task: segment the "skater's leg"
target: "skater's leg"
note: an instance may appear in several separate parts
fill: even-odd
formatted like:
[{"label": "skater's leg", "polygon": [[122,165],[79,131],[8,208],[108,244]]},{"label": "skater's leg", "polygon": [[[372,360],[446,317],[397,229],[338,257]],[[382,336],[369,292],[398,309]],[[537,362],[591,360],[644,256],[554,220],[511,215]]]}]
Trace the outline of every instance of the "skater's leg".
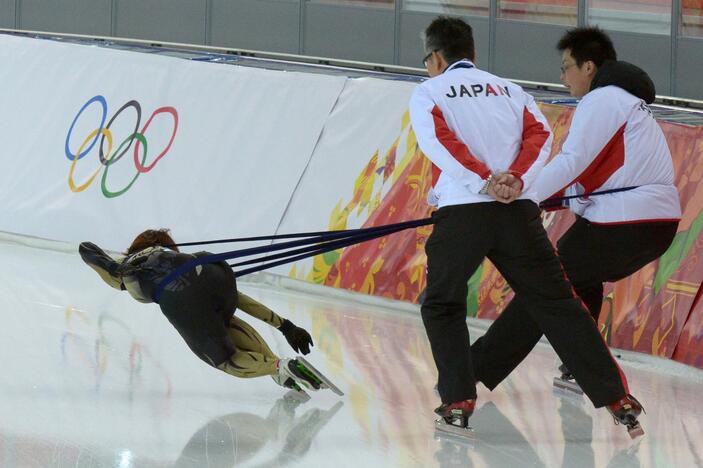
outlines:
[{"label": "skater's leg", "polygon": [[229,322],[228,333],[239,350],[252,351],[273,359],[279,359],[271,350],[265,341],[255,329],[246,322],[235,315],[233,315]]},{"label": "skater's leg", "polygon": [[[519,201],[507,206],[514,207],[505,211],[505,215],[510,217],[513,229],[511,233],[500,238],[500,243],[490,257],[496,266],[518,295],[524,295],[526,310],[544,333],[563,362],[573,373],[577,381],[596,407],[605,406],[623,398],[627,392],[627,385],[623,374],[607,348],[594,322],[572,289],[542,225],[537,206],[529,202]],[[507,220],[498,220],[508,225]],[[517,218],[523,222],[513,222]]]},{"label": "skater's leg", "polygon": [[540,339],[542,335],[542,331],[526,310],[522,296],[518,295],[513,298],[505,309],[491,325],[483,336],[477,339],[471,347],[472,357],[476,380],[481,382],[488,388],[492,390],[510,374],[531,351]]},{"label": "skater's leg", "polygon": [[450,403],[477,398],[470,351],[469,333],[466,323],[466,309],[467,283],[470,276],[482,262],[490,241],[485,222],[485,204],[446,206],[435,213],[436,224],[426,244],[428,261],[426,294],[421,310],[423,320],[439,375],[438,389],[443,403]]},{"label": "skater's leg", "polygon": [[226,364],[226,372],[242,377],[255,377],[261,375],[272,375],[277,384],[289,388],[317,390],[321,388],[329,388],[341,395],[344,394],[329,381],[325,382],[326,377],[317,371],[302,358],[292,359],[281,359],[273,353],[264,340],[254,328],[238,317],[232,315],[228,329],[228,333],[238,350]]},{"label": "skater's leg", "polygon": [[217,368],[231,375],[242,378],[250,378],[277,374],[278,370],[277,364],[280,360],[267,357],[260,353],[249,351],[238,350],[227,360],[217,366]]},{"label": "skater's leg", "polygon": [[230,320],[228,334],[234,343],[237,351],[227,360],[217,368],[237,377],[248,378],[277,374],[278,370],[277,365],[279,359],[271,350],[255,329],[234,315]]}]

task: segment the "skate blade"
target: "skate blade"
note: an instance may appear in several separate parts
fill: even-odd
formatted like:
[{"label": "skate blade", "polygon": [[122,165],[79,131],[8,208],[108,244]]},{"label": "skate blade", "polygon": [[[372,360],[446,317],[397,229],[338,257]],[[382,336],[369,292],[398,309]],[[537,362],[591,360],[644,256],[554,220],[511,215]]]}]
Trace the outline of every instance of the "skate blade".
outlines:
[{"label": "skate blade", "polygon": [[578,395],[583,395],[583,391],[578,384],[578,383],[567,380],[562,379],[558,377],[554,377],[553,384],[556,389],[563,390],[570,393]]},{"label": "skate blade", "polygon": [[465,428],[446,423],[442,418],[435,420],[435,436],[446,434],[459,437],[463,439],[473,440],[475,436],[473,428],[469,427]]},{"label": "skate blade", "polygon": [[319,371],[303,357],[297,357],[296,359],[308,368],[315,376],[321,380],[323,384],[321,388],[328,388],[334,393],[342,397],[345,394],[333,383],[323,374]]},{"label": "skate blade", "polygon": [[311,398],[309,394],[303,390],[297,391],[299,390],[291,389],[282,397],[287,400],[294,400],[299,402],[304,403],[310,400]]},{"label": "skate blade", "polygon": [[638,423],[632,427],[628,427],[628,433],[632,439],[634,439],[640,436],[644,436],[644,431],[640,424]]}]

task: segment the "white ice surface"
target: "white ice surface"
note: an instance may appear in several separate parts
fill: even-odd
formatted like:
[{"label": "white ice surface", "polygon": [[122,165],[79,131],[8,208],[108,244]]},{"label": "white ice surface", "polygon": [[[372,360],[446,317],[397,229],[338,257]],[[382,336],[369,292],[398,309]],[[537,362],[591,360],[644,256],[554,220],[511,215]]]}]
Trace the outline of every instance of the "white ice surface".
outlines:
[{"label": "white ice surface", "polygon": [[[309,360],[335,381],[347,395],[341,398],[328,391],[313,393],[311,401],[298,405],[283,400],[284,391],[269,378],[241,380],[212,369],[195,357],[155,305],[138,304],[125,294],[108,288],[73,252],[61,252],[0,241],[0,467],[261,467],[369,467],[404,466],[427,467],[703,467],[703,407],[700,394],[703,389],[703,371],[675,372],[661,360],[641,356],[637,363],[621,362],[632,389],[648,410],[641,420],[647,435],[633,442],[603,409],[596,411],[586,399],[555,396],[551,382],[555,374],[555,355],[549,347],[540,344],[518,370],[492,393],[479,384],[479,405],[470,423],[475,427],[474,441],[458,442],[450,437],[435,438],[432,409],[440,403],[432,388],[437,376],[419,315],[378,306],[243,282],[239,288],[310,331],[316,343]],[[281,334],[242,314],[282,357],[293,354]],[[472,339],[482,331],[472,328]]]}]

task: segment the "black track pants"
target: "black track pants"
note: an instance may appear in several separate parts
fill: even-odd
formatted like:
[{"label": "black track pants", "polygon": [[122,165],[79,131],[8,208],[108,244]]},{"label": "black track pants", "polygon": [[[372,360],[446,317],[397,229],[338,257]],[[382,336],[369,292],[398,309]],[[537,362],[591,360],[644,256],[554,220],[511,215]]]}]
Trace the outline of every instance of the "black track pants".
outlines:
[{"label": "black track pants", "polygon": [[[500,348],[502,353],[523,355],[525,349],[516,349],[515,342],[521,343],[533,339],[534,329],[545,334],[562,360],[573,373],[585,392],[597,407],[611,403],[625,396],[626,384],[620,370],[602,339],[593,320],[573,291],[542,225],[539,208],[531,201],[519,200],[508,205],[495,202],[469,204],[445,207],[435,213],[436,225],[426,245],[428,264],[426,297],[422,307],[422,316],[439,374],[439,391],[443,404],[476,397],[475,377],[466,318],[467,281],[485,257],[489,258],[514,290],[522,312],[511,331],[518,337],[491,344]],[[480,367],[490,369],[492,365],[490,353],[484,353]],[[519,337],[523,332],[531,335],[523,339]]]}]

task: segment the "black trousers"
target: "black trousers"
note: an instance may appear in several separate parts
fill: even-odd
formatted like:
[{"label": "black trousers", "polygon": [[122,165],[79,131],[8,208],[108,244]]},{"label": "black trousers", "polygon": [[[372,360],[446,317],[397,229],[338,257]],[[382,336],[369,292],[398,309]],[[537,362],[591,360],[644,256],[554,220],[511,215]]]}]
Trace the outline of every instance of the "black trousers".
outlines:
[{"label": "black trousers", "polygon": [[[560,258],[568,277],[596,323],[601,309],[603,292],[603,282],[623,279],[659,257],[668,249],[676,233],[678,222],[660,222],[614,225],[594,225],[584,218],[579,218],[557,243]],[[484,336],[479,338],[472,346],[475,377],[492,390],[526,357],[540,339],[543,333],[538,322],[529,318],[521,302],[513,300],[490,327]],[[583,378],[574,373],[577,380],[583,389]],[[508,349],[504,345],[506,340],[512,344]],[[572,370],[569,364],[564,361],[568,369]]]},{"label": "black trousers", "polygon": [[579,217],[571,227],[559,240],[557,244],[558,254],[566,273],[576,292],[586,305],[595,321],[598,321],[603,299],[603,283],[618,281],[631,275],[659,257],[670,247],[677,230],[678,222],[654,222],[611,225],[603,225],[593,224],[586,219]]},{"label": "black trousers", "polygon": [[[426,245],[428,264],[426,296],[421,309],[424,323],[439,374],[438,389],[443,403],[450,403],[476,397],[475,376],[466,317],[467,281],[485,257],[489,258],[517,294],[513,300],[519,303],[522,313],[511,328],[512,334],[499,343],[489,342],[501,349],[503,355],[511,356],[519,354],[524,358],[523,349],[516,350],[514,343],[527,342],[519,322],[523,323],[529,339],[533,339],[534,329],[545,334],[561,359],[572,371],[585,392],[597,407],[615,402],[627,393],[624,377],[601,337],[594,321],[574,293],[542,225],[539,208],[531,201],[519,200],[510,204],[494,202],[459,205],[442,208],[435,213],[435,227]],[[478,369],[489,369],[493,366],[492,355],[483,352]]]}]

